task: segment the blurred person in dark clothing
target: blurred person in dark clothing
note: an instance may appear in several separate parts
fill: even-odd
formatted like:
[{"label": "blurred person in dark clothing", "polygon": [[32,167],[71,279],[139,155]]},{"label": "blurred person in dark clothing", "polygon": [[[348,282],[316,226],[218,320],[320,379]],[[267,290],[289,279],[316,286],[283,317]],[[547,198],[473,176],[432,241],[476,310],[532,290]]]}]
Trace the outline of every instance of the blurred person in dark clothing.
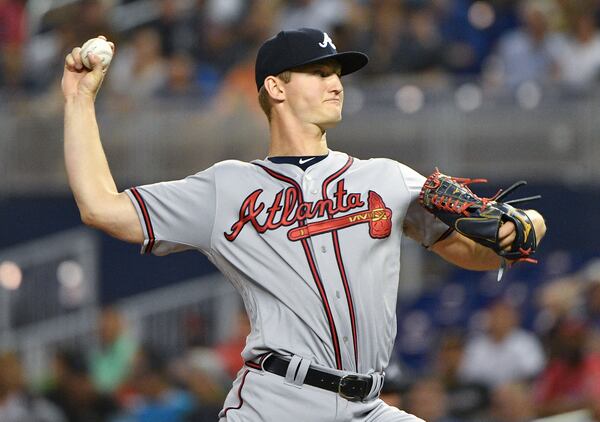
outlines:
[{"label": "blurred person in dark clothing", "polygon": [[177,0],[160,0],[160,10],[158,18],[148,24],[160,34],[162,55],[166,57],[170,57],[177,52],[192,53],[196,35],[191,24],[190,15],[196,14],[197,10],[180,10]]},{"label": "blurred person in dark clothing", "polygon": [[429,2],[391,2],[382,1],[374,3],[371,10],[371,31],[366,35],[367,51],[372,61],[369,72],[377,74],[386,73],[397,73],[410,74],[441,70],[443,63],[443,42],[439,32],[435,14]]},{"label": "blurred person in dark clothing", "polygon": [[470,0],[443,0],[431,2],[435,8],[441,34],[444,41],[444,58],[445,68],[454,75],[470,76],[477,75],[481,72],[483,63],[490,53],[499,37],[508,30],[515,28],[517,25],[516,10],[515,6],[519,0],[491,0],[478,2]]},{"label": "blurred person in dark clothing", "polygon": [[434,363],[434,372],[438,378],[442,381],[448,397],[448,414],[457,419],[462,421],[475,420],[486,411],[489,404],[489,392],[487,387],[481,383],[464,381],[459,375],[459,371],[464,357],[465,339],[465,334],[458,330],[449,330],[441,337]]},{"label": "blurred person in dark clothing", "polygon": [[584,292],[585,300],[585,315],[590,324],[590,327],[596,330],[600,330],[600,279],[596,280],[589,281],[587,288]]},{"label": "blurred person in dark clothing", "polygon": [[367,43],[366,52],[370,58],[370,66],[364,71],[373,74],[379,74],[388,72],[391,67],[393,67],[392,61],[403,26],[404,20],[403,11],[399,2],[378,1],[373,3],[372,7],[368,10],[371,16],[371,28],[370,32],[367,36]]},{"label": "blurred person in dark clothing", "polygon": [[274,12],[271,0],[255,0],[240,2],[234,7],[228,8],[226,2],[213,2],[206,0],[198,2],[197,12],[193,18],[191,24],[199,40],[195,44],[193,55],[197,62],[206,65],[210,64],[217,74],[225,74],[247,56],[249,49],[257,48],[266,33],[270,33]]},{"label": "blurred person in dark clothing", "polygon": [[238,113],[244,114],[246,110],[250,110],[258,117],[261,124],[263,112],[256,100],[255,63],[256,54],[260,45],[270,31],[273,14],[272,8],[267,0],[254,0],[247,5],[247,13],[237,32],[237,39],[233,47],[238,51],[236,54],[237,60],[224,75],[219,91],[215,99],[215,107],[219,115],[229,117]]},{"label": "blurred person in dark clothing", "polygon": [[597,412],[600,401],[600,353],[586,351],[586,345],[589,331],[585,321],[577,319],[568,319],[559,323],[550,337],[550,360],[547,366],[537,379],[534,388],[534,398],[539,416],[548,416],[586,408]]},{"label": "blurred person in dark clothing", "polygon": [[23,369],[20,361],[16,354],[8,352],[0,354],[0,422],[67,422],[67,420],[62,412],[54,405],[45,399],[34,395],[27,389],[24,377]]},{"label": "blurred person in dark clothing", "polygon": [[600,352],[600,280],[593,280],[588,283],[587,289],[584,290],[585,311],[585,317],[589,324],[590,331],[589,346],[590,350],[596,352]]},{"label": "blurred person in dark clothing", "polygon": [[186,352],[184,357],[177,360],[173,366],[173,372],[177,380],[189,390],[195,397],[199,405],[194,415],[194,421],[213,420],[222,408],[222,403],[243,362],[241,355],[247,337],[250,332],[250,322],[243,307],[237,311],[230,336],[212,347],[202,342],[191,345]]},{"label": "blurred person in dark clothing", "polygon": [[381,390],[380,397],[384,402],[401,410],[404,406],[404,402],[403,397],[410,385],[411,381],[410,377],[407,373],[408,371],[403,366],[399,360],[392,357],[391,362],[385,370],[385,375],[384,384]]},{"label": "blurred person in dark clothing", "polygon": [[442,70],[444,45],[439,30],[434,12],[430,5],[426,2],[408,2],[408,6],[405,6],[406,22],[401,32],[399,40],[393,55],[390,71],[404,73],[418,73],[430,71],[438,71]]},{"label": "blurred person in dark clothing", "polygon": [[157,96],[161,98],[199,104],[203,101],[203,90],[196,78],[196,65],[191,56],[183,52],[179,52],[174,54],[167,59],[167,78],[162,87],[158,89]]},{"label": "blurred person in dark clothing", "polygon": [[76,33],[75,38],[79,40],[85,40],[96,37],[99,33],[109,37],[112,39],[118,39],[110,24],[108,11],[110,7],[105,1],[99,0],[83,0],[76,3],[72,9],[67,23],[74,28]]},{"label": "blurred person in dark clothing", "polygon": [[46,391],[45,396],[63,411],[68,422],[103,422],[108,420],[110,416],[116,414],[118,406],[111,396],[101,394],[96,391],[91,380],[86,359],[82,352],[71,350],[60,350],[54,355],[53,371],[50,388]]}]

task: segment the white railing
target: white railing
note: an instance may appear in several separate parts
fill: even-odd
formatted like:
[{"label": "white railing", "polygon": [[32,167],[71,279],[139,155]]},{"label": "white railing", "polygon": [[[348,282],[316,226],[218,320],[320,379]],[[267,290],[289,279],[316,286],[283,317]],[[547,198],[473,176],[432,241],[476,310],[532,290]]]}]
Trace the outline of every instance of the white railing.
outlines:
[{"label": "white railing", "polygon": [[[203,317],[206,323],[205,339],[208,344],[213,344],[229,336],[240,305],[238,295],[230,284],[220,274],[216,274],[183,282],[126,299],[115,304],[116,309],[124,315],[129,331],[138,342],[150,344],[171,355],[180,354],[188,347],[185,318],[192,313]],[[51,357],[57,348],[66,346],[79,347],[89,351],[97,344],[97,324],[101,309],[97,306],[90,306],[76,313],[67,314],[4,333],[0,340],[0,350],[10,348],[18,351],[22,357],[29,379],[35,380],[43,376],[49,365]]]},{"label": "white railing", "polygon": [[[81,227],[34,240],[0,251],[0,265],[4,269],[0,274],[0,341],[9,342],[10,331],[20,327],[52,320],[52,318],[69,314],[76,315],[97,304],[98,260],[99,253],[98,239],[95,232]],[[12,268],[7,273],[6,267]]]}]

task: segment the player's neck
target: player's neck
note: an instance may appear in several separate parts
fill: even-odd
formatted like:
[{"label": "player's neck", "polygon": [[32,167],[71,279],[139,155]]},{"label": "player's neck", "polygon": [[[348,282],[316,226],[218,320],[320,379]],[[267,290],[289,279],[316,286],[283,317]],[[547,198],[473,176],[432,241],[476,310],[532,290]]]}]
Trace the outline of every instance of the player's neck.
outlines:
[{"label": "player's neck", "polygon": [[309,156],[326,155],[328,152],[326,133],[322,129],[315,125],[300,124],[296,121],[291,123],[283,124],[277,121],[272,121],[270,129],[270,137],[269,156]]}]

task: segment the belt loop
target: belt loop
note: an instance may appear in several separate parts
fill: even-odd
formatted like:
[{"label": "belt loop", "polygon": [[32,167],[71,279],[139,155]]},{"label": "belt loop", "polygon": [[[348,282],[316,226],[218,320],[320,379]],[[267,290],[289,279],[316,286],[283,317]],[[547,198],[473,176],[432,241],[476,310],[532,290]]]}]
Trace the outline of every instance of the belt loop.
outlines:
[{"label": "belt loop", "polygon": [[266,360],[274,354],[273,352],[268,352],[261,356],[258,363],[260,366],[262,371],[265,371],[264,364]]},{"label": "belt loop", "polygon": [[304,382],[304,380],[310,366],[311,361],[309,359],[305,359],[299,356],[294,355],[291,360],[288,366],[285,378],[286,383],[296,386],[301,386]]},{"label": "belt loop", "polygon": [[374,373],[370,374],[372,380],[372,384],[371,389],[367,395],[364,400],[367,401],[378,397],[383,386],[385,377],[385,372],[379,373]]}]

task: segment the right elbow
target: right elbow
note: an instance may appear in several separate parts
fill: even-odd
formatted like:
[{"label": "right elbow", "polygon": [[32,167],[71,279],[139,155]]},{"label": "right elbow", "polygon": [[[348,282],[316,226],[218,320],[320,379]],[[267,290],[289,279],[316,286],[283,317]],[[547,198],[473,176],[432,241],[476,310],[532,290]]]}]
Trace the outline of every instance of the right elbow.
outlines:
[{"label": "right elbow", "polygon": [[81,202],[83,201],[78,202],[78,207],[82,223],[89,227],[99,230],[113,237],[126,241],[134,243],[142,243],[144,240],[144,235],[135,208],[127,195],[123,193],[115,196],[108,196],[93,202],[93,204]]},{"label": "right elbow", "polygon": [[96,228],[101,228],[101,226],[98,214],[88,210],[80,210],[80,216],[82,223],[89,227]]}]

